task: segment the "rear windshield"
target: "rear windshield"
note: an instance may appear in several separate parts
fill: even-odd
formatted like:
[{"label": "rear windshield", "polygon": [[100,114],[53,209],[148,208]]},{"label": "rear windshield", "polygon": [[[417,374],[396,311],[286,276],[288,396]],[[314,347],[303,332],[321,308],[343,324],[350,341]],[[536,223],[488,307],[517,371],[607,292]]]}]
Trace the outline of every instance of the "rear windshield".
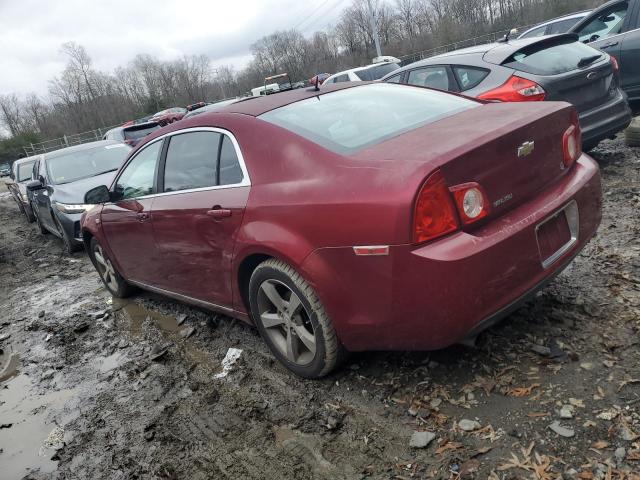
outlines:
[{"label": "rear windshield", "polygon": [[160,128],[161,128],[159,124],[154,125],[143,128],[139,128],[125,129],[123,131],[125,140],[135,140],[140,139]]},{"label": "rear windshield", "polygon": [[19,164],[17,170],[17,182],[22,182],[32,177],[32,172],[34,161]]},{"label": "rear windshield", "polygon": [[481,105],[472,100],[437,91],[404,85],[380,83],[353,87],[321,95],[290,104],[262,114],[259,118],[289,130],[334,152],[342,154],[350,154],[388,139],[467,109]]},{"label": "rear windshield", "polygon": [[361,70],[354,72],[362,81],[372,81],[380,79],[386,75],[400,68],[398,64],[394,63],[385,63],[363,70]]},{"label": "rear windshield", "polygon": [[543,42],[542,44],[538,43],[522,49],[515,53],[503,63],[504,66],[525,72],[538,75],[555,75],[564,73],[575,70],[582,66],[581,61],[588,62],[587,64],[593,63],[602,57],[602,53],[580,42],[572,41],[568,42],[549,46]]},{"label": "rear windshield", "polygon": [[114,144],[95,148],[77,151],[47,159],[47,166],[50,178],[54,184],[58,184],[69,183],[78,180],[117,170],[121,165],[130,151],[130,147],[124,144]]}]

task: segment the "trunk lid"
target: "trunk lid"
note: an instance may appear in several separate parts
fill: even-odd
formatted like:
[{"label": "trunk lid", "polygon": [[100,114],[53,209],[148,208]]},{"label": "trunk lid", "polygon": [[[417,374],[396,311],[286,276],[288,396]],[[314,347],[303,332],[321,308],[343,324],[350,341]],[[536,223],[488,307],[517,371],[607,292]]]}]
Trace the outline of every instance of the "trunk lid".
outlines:
[{"label": "trunk lid", "polygon": [[571,123],[573,107],[565,103],[555,102],[532,102],[528,103],[488,103],[406,133],[373,148],[360,152],[355,156],[362,162],[388,162],[394,176],[401,175],[406,179],[406,189],[415,196],[428,175],[437,168],[441,170],[448,186],[477,181],[485,190],[491,205],[490,218],[494,218],[536,196],[563,177],[567,172],[563,163],[563,135]]}]

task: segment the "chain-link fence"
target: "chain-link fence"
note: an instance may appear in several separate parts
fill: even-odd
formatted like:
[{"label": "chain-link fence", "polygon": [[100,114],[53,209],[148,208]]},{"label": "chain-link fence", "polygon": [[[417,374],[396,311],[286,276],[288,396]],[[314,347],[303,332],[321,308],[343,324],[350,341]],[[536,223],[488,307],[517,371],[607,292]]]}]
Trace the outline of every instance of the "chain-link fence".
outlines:
[{"label": "chain-link fence", "polygon": [[[455,42],[399,57],[401,61],[402,66],[437,55],[461,49],[483,44],[492,43],[505,37],[505,35],[511,31],[511,29],[506,30],[502,30]],[[534,25],[527,25],[516,28],[518,33],[513,34],[513,39]]]},{"label": "chain-link fence", "polygon": [[55,150],[85,143],[94,141],[101,140],[106,132],[111,129],[119,126],[122,124],[104,127],[89,131],[75,134],[65,135],[61,137],[37,143],[31,143],[30,145],[23,147],[25,154],[28,156],[45,153]]}]

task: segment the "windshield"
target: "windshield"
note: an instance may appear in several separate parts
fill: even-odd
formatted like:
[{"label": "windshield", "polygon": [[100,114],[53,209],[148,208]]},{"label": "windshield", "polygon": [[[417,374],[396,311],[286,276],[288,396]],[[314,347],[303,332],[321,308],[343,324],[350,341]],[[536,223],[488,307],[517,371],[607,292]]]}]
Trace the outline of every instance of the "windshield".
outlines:
[{"label": "windshield", "polygon": [[290,104],[262,114],[259,118],[287,129],[336,153],[349,154],[456,113],[481,105],[475,101],[442,92],[416,87],[394,84],[379,83],[357,86],[321,95]]},{"label": "windshield", "polygon": [[140,128],[124,129],[123,131],[125,139],[130,140],[135,140],[140,139],[160,128],[161,128],[159,124],[155,124],[144,128]]},{"label": "windshield", "polygon": [[47,167],[50,178],[53,184],[61,184],[68,183],[118,169],[130,151],[130,147],[124,144],[114,144],[112,145],[102,146],[90,149],[77,151],[47,159]]},{"label": "windshield", "polygon": [[27,162],[19,164],[17,170],[17,182],[22,182],[31,178],[34,161],[30,161],[32,162]]},{"label": "windshield", "polygon": [[358,71],[354,72],[362,81],[372,81],[377,80],[394,71],[400,68],[398,64],[394,63],[383,63],[373,67]]}]

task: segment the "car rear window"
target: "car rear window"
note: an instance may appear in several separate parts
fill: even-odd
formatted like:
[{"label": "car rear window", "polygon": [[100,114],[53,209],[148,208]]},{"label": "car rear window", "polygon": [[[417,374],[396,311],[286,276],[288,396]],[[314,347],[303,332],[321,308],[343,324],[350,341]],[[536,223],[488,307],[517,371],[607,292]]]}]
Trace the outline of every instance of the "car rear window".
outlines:
[{"label": "car rear window", "polygon": [[383,63],[366,69],[353,72],[363,81],[372,81],[380,79],[386,75],[400,68],[398,64],[394,63]]},{"label": "car rear window", "polygon": [[502,65],[511,68],[525,72],[538,75],[555,75],[564,73],[578,69],[578,65],[581,60],[599,55],[602,56],[602,53],[580,42],[570,41],[558,44],[554,44],[550,46],[544,42],[531,45],[520,50],[507,59]]},{"label": "car rear window", "polygon": [[353,87],[317,96],[287,105],[262,114],[259,118],[289,130],[334,152],[342,154],[350,154],[367,147],[380,143],[385,140],[457,113],[481,105],[472,100],[447,93],[404,85],[379,83]]},{"label": "car rear window", "polygon": [[144,128],[138,128],[124,129],[123,131],[125,139],[130,140],[137,140],[142,138],[160,128],[161,128],[159,124],[155,124]]}]

